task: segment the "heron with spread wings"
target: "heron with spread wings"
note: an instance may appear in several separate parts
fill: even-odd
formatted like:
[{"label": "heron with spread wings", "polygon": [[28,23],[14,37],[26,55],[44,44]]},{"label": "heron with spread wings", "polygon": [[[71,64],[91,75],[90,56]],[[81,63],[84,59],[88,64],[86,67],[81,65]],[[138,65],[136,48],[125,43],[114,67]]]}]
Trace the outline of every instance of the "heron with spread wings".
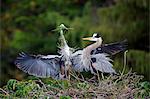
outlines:
[{"label": "heron with spread wings", "polygon": [[72,68],[73,70],[82,72],[83,71],[89,71],[93,74],[95,74],[97,70],[105,73],[115,73],[115,71],[112,67],[111,61],[112,61],[109,57],[109,55],[113,55],[122,51],[126,50],[126,45],[127,45],[126,41],[118,42],[110,44],[102,44],[102,38],[96,33],[94,33],[92,37],[84,38],[82,39],[96,42],[88,46],[82,50],[79,50],[74,52],[72,48],[69,47],[64,37],[63,33],[63,29],[68,29],[62,24],[61,24],[59,29],[60,29],[61,44],[60,49],[60,55],[46,55],[48,56],[40,55],[31,55],[21,52],[23,53],[20,53],[15,62],[16,66],[23,71],[31,75],[32,75],[43,78],[50,77],[57,79],[62,79],[69,74],[66,73]]},{"label": "heron with spread wings", "polygon": [[15,61],[16,66],[23,71],[28,74],[43,78],[51,77],[57,79],[62,79],[67,77],[64,77],[68,75],[68,72],[72,63],[71,62],[71,56],[73,52],[73,48],[69,47],[65,39],[63,32],[64,30],[68,30],[70,28],[65,27],[62,23],[56,30],[58,30],[60,33],[60,37],[59,54],[61,55],[45,55],[47,56],[41,55],[30,55],[26,53],[23,52],[19,53],[19,55]]},{"label": "heron with spread wings", "polygon": [[98,70],[99,71],[103,73],[108,73],[113,74],[111,73],[116,73],[114,69],[112,67],[113,65],[111,63],[112,60],[108,57],[111,55],[113,55],[125,50],[126,50],[127,42],[126,40],[122,41],[123,42],[119,42],[108,44],[102,44],[102,38],[98,35],[100,34],[94,33],[92,37],[84,38],[82,39],[85,40],[96,42],[88,46],[82,50],[79,50],[74,53],[73,52],[72,59],[72,68],[77,71],[89,71],[93,74],[96,74]]}]

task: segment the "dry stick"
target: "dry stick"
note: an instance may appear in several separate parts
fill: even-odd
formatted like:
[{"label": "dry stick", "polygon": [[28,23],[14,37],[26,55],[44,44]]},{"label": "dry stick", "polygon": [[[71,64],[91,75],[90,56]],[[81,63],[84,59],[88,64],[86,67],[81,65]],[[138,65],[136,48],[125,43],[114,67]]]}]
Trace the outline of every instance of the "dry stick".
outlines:
[{"label": "dry stick", "polygon": [[109,75],[107,78],[108,81],[112,75]]},{"label": "dry stick", "polygon": [[95,79],[95,74],[93,77],[88,79],[88,81],[93,81],[94,77]]},{"label": "dry stick", "polygon": [[77,74],[76,72],[76,74],[79,79],[80,74],[79,70]]},{"label": "dry stick", "polygon": [[64,90],[65,88],[57,81],[59,80],[56,80],[57,84]]},{"label": "dry stick", "polygon": [[96,70],[98,78],[98,81],[100,85],[100,79],[99,75],[98,70]]},{"label": "dry stick", "polygon": [[91,92],[94,93],[96,97],[98,96],[96,92],[94,91]]},{"label": "dry stick", "polygon": [[7,95],[9,95],[7,91],[6,91],[1,88],[0,89],[0,90],[6,94]]},{"label": "dry stick", "polygon": [[78,77],[77,77],[70,73],[71,77],[72,76],[79,81],[84,81],[85,83],[85,80],[81,79]]},{"label": "dry stick", "polygon": [[51,86],[47,86],[57,91],[61,92],[63,91],[58,88]]},{"label": "dry stick", "polygon": [[104,80],[104,76],[102,72],[101,74],[102,78],[102,80]]},{"label": "dry stick", "polygon": [[80,74],[83,80],[85,81],[85,80],[82,74]]},{"label": "dry stick", "polygon": [[124,53],[124,66],[120,76],[119,79],[116,80],[114,84],[118,83],[116,82],[119,81],[121,79],[125,71],[125,69],[127,58],[126,60],[127,56],[126,58],[128,50],[127,49]]},{"label": "dry stick", "polygon": [[49,94],[53,94],[54,96],[54,92],[50,90],[45,93]]},{"label": "dry stick", "polygon": [[121,76],[123,75],[125,71],[125,67],[127,62],[127,54],[128,50],[127,49],[124,53],[124,66],[122,71]]},{"label": "dry stick", "polygon": [[[75,71],[73,71],[73,72],[77,78],[78,78],[79,78],[78,74],[77,75]],[[79,83],[80,81],[81,80],[77,79],[78,81]]]},{"label": "dry stick", "polygon": [[38,83],[39,81],[43,86],[46,91],[47,91],[47,89],[45,85],[41,80],[42,79],[38,79]]},{"label": "dry stick", "polygon": [[72,76],[76,79],[79,81],[77,82],[84,81],[82,82],[86,81],[82,79],[77,76],[74,76],[72,73],[71,76]]}]

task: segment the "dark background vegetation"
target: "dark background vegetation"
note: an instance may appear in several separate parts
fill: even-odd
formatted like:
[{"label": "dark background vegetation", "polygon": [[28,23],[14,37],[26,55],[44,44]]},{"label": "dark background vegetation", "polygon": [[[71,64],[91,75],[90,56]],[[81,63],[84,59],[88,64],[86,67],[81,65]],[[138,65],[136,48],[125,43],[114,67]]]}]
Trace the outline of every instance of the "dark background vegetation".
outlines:
[{"label": "dark background vegetation", "polygon": [[[127,39],[129,44],[128,48],[129,50],[127,54],[127,63],[126,70],[132,69],[134,71],[145,76],[145,79],[150,81],[150,65],[149,56],[150,58],[149,49],[150,48],[149,41],[149,0],[1,0],[0,25],[1,48],[0,61],[1,61],[0,85],[5,84],[10,78],[14,78],[18,80],[21,80],[28,76],[14,66],[14,61],[17,56],[19,52],[23,51],[28,53],[37,54],[57,54],[57,47],[58,43],[59,33],[53,31],[56,27],[62,23],[69,27],[75,28],[65,35],[66,39],[67,39],[70,46],[74,48],[82,48],[91,43],[87,42],[83,42],[81,39],[82,37],[91,36],[95,32],[100,33],[103,38],[104,43],[108,43],[122,40]],[[122,54],[117,55],[114,62],[114,67],[117,71],[121,71],[123,66],[123,52]]]}]

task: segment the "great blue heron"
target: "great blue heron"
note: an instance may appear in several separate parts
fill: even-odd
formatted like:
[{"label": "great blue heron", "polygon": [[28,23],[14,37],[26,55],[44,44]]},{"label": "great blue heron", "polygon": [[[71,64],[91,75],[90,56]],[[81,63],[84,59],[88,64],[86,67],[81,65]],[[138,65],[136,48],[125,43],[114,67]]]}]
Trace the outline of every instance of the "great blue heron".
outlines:
[{"label": "great blue heron", "polygon": [[60,54],[62,55],[46,55],[48,56],[40,55],[31,55],[21,52],[23,53],[20,53],[15,62],[16,66],[23,71],[31,75],[44,78],[46,77],[50,77],[58,79],[61,79],[68,74],[65,72],[67,71],[71,68],[76,71],[91,71],[91,73],[95,74],[95,71],[99,71],[109,73],[115,73],[115,71],[112,67],[112,64],[110,63],[111,59],[109,57],[108,59],[108,54],[114,55],[115,54],[121,51],[125,50],[126,45],[126,41],[109,44],[101,45],[102,43],[102,38],[97,35],[99,34],[93,34],[93,37],[85,38],[83,38],[83,40],[87,40],[94,41],[95,43],[91,45],[90,45],[82,50],[79,50],[75,52],[72,51],[74,50],[67,45],[69,44],[67,44],[63,34],[63,29],[65,29],[66,28],[62,26],[64,25],[60,25],[60,33],[61,39]]},{"label": "great blue heron", "polygon": [[121,42],[119,42],[108,44],[103,44],[102,46],[102,38],[98,35],[100,34],[94,33],[92,37],[84,38],[83,39],[83,40],[87,40],[95,42],[95,43],[88,46],[82,50],[76,51],[77,52],[73,53],[72,58],[72,68],[77,71],[92,71],[90,72],[94,74],[98,71],[100,71],[106,73],[116,73],[114,69],[112,67],[113,65],[109,62],[112,61],[108,56],[111,55],[113,55],[120,52],[120,51],[124,51],[126,48],[127,41],[125,40]]},{"label": "great blue heron", "polygon": [[68,45],[65,38],[63,32],[64,34],[63,30],[67,30],[71,28],[67,28],[66,26],[63,25],[65,24],[61,24],[58,29],[59,32],[60,30],[60,42],[59,49],[60,47],[59,53],[61,56],[61,64],[62,62],[61,66],[60,70],[61,68],[60,72],[62,72],[58,75],[60,75],[60,79],[63,79],[66,75],[66,78],[70,79],[70,78],[69,74],[71,65],[72,65],[71,60],[72,55],[74,51],[74,49],[68,46]]},{"label": "great blue heron", "polygon": [[72,63],[71,62],[71,56],[73,52],[73,48],[69,47],[67,43],[63,34],[63,30],[67,30],[70,29],[66,27],[62,24],[55,30],[58,30],[60,33],[60,42],[59,49],[60,47],[59,54],[61,55],[49,55],[43,56],[45,55],[30,55],[23,52],[20,53],[15,62],[16,66],[23,71],[31,75],[33,75],[39,77],[45,78],[47,77],[51,77],[57,79],[63,79],[65,75],[66,77],[68,74],[69,69]]}]

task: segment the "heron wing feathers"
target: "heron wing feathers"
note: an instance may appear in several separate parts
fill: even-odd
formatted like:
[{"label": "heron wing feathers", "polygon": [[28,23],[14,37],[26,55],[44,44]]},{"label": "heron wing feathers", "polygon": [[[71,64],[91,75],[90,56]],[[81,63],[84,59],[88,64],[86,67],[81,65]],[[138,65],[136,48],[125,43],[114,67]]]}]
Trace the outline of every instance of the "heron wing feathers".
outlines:
[{"label": "heron wing feathers", "polygon": [[81,54],[74,53],[77,55],[73,56],[71,62],[72,60],[72,66],[73,70],[82,72],[84,68],[82,67],[84,67],[82,62],[81,59]]},{"label": "heron wing feathers", "polygon": [[109,44],[105,44],[93,50],[92,50],[91,54],[97,54],[102,53],[106,53],[110,55],[114,55],[122,51],[125,51],[127,46],[127,40],[125,40],[123,41]]},{"label": "heron wing feathers", "polygon": [[113,61],[108,57],[107,56],[109,55],[102,53],[104,54],[100,54],[92,55],[93,58],[96,58],[96,61],[91,64],[95,64],[93,66],[96,70],[106,73],[115,73],[115,70],[112,68],[113,66],[110,61]]},{"label": "heron wing feathers", "polygon": [[60,56],[56,55],[48,55],[40,57],[44,59],[56,58],[60,58]]},{"label": "heron wing feathers", "polygon": [[42,57],[38,57],[35,55],[29,55],[24,53],[20,53],[15,62],[16,66],[23,71],[31,75],[33,75],[39,77],[45,78],[46,77],[51,77],[55,78],[55,77],[59,72],[60,66],[59,61],[59,57],[53,55],[53,56],[46,57],[40,56]]},{"label": "heron wing feathers", "polygon": [[[111,67],[113,66],[110,61],[113,61],[108,57],[107,57],[108,55],[104,53],[97,54],[93,55],[91,55],[91,65],[87,66],[84,66],[83,61],[85,61],[81,58],[82,56],[81,52],[80,54],[75,54],[77,55],[73,56],[72,61],[72,66],[73,66],[72,68],[76,71],[81,71],[79,72],[84,71],[89,71],[93,74],[96,72],[94,72],[95,70],[100,71],[106,73],[116,73],[114,69]],[[93,57],[95,60],[92,60]]]}]

